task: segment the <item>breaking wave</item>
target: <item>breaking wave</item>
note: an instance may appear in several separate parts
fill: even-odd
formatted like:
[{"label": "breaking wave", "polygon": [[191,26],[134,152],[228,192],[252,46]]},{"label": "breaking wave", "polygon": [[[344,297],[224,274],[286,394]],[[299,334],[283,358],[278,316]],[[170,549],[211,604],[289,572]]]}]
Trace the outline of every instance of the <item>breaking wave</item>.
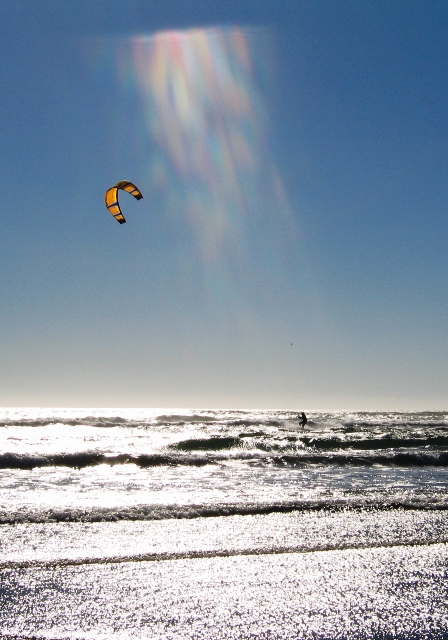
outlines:
[{"label": "breaking wave", "polygon": [[[194,445],[189,441],[177,444],[175,448],[186,453],[122,454],[112,455],[93,452],[87,452],[40,455],[26,455],[7,453],[0,455],[0,469],[30,470],[45,467],[66,467],[77,469],[105,464],[110,466],[132,464],[142,468],[148,468],[162,466],[200,466],[239,461],[250,465],[265,466],[282,466],[289,467],[318,465],[323,466],[348,466],[367,467],[377,465],[403,467],[448,467],[448,451],[429,450],[373,452],[367,454],[357,451],[347,453],[343,452],[313,453],[305,449],[302,453],[265,454],[254,450],[230,451],[224,454],[219,452],[227,449],[232,443],[222,441],[229,439],[218,439],[213,447],[196,441]],[[204,450],[202,455],[193,452]]]},{"label": "breaking wave", "polygon": [[324,511],[329,512],[354,511],[358,512],[403,510],[442,511],[448,510],[448,502],[441,497],[437,500],[433,499],[415,497],[401,500],[384,501],[348,498],[268,503],[173,505],[139,505],[135,506],[102,508],[101,507],[34,510],[0,511],[0,525],[13,524],[32,524],[81,522],[88,523],[126,521],[148,521],[178,519],[188,519],[217,517],[263,515],[277,513]]}]

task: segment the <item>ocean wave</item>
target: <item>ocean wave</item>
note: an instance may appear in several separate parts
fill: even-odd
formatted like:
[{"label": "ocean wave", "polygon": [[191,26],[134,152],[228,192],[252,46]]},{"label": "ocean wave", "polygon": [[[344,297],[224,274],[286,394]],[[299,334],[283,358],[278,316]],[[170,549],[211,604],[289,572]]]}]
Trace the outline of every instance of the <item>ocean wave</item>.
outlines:
[{"label": "ocean wave", "polygon": [[0,469],[17,469],[30,470],[34,468],[63,466],[77,469],[104,464],[112,465],[133,464],[142,467],[185,465],[192,466],[203,466],[212,462],[208,457],[192,456],[182,456],[158,454],[138,455],[123,454],[113,455],[85,452],[69,454],[36,455],[36,456],[8,453],[0,455]]},{"label": "ocean wave", "polygon": [[360,430],[361,429],[386,428],[390,429],[399,428],[397,429],[410,427],[415,428],[431,428],[438,427],[448,429],[448,419],[440,420],[440,417],[433,420],[429,419],[425,420],[409,418],[405,416],[402,420],[387,420],[383,419],[378,421],[374,420],[370,421],[349,421],[343,420],[341,424],[343,428]]},{"label": "ocean wave", "polygon": [[344,439],[335,437],[331,438],[316,437],[308,436],[300,437],[301,442],[307,446],[317,449],[330,450],[345,449],[364,450],[368,451],[371,450],[388,449],[409,448],[448,447],[448,436],[441,435],[421,437],[404,437],[389,435],[385,435],[375,438],[351,439]]},{"label": "ocean wave", "polygon": [[[86,556],[67,558],[39,559],[31,560],[12,560],[0,561],[0,570],[37,569],[57,569],[63,567],[77,567],[89,565],[106,565],[130,563],[219,558],[227,558],[249,556],[300,554],[349,550],[379,549],[389,549],[399,547],[424,547],[448,543],[448,537],[442,535],[434,539],[423,539],[417,535],[406,539],[383,541],[385,540],[365,539],[358,541],[351,540],[325,541],[310,541],[306,543],[299,542],[288,546],[276,546],[272,545],[238,548],[218,548],[207,550],[164,551],[125,555],[107,556]],[[47,640],[43,637],[33,636],[1,635],[6,640]],[[69,640],[69,638],[61,638],[57,640]]]},{"label": "ocean wave", "polygon": [[203,438],[197,438],[189,439],[172,444],[167,448],[184,451],[201,451],[205,450],[209,451],[226,450],[244,445],[240,438],[236,437],[223,437],[215,436],[217,437]]},{"label": "ocean wave", "polygon": [[84,426],[113,427],[120,426],[135,422],[119,416],[85,416],[77,418],[67,418],[55,416],[45,418],[40,418],[32,419],[28,418],[14,419],[5,419],[0,422],[0,427],[42,427],[59,425],[72,426]]},{"label": "ocean wave", "polygon": [[[60,425],[68,426],[115,427],[172,427],[187,424],[203,425],[209,427],[215,425],[220,428],[231,429],[240,427],[250,429],[276,428],[280,429],[297,428],[297,414],[290,412],[265,412],[255,413],[217,411],[169,412],[157,414],[151,412],[128,415],[125,410],[120,416],[120,409],[100,415],[90,410],[84,413],[68,415],[66,411],[46,413],[42,411],[25,413],[21,412],[3,414],[0,419],[0,427],[42,427]],[[413,414],[363,414],[358,417],[332,414],[309,415],[308,427],[316,427],[324,432],[330,428],[342,434],[380,430],[393,431],[410,431],[414,429],[445,432],[448,428],[448,414],[444,412],[424,412]]]},{"label": "ocean wave", "polygon": [[164,414],[156,417],[157,422],[165,424],[173,424],[196,423],[201,423],[220,422],[220,417],[206,414],[205,415],[199,414]]},{"label": "ocean wave", "polygon": [[139,505],[128,507],[104,507],[34,510],[0,511],[0,525],[23,524],[64,523],[78,522],[87,523],[129,521],[151,521],[177,519],[187,519],[236,516],[265,515],[275,513],[308,512],[326,511],[330,513],[343,511],[368,512],[401,510],[442,511],[448,510],[448,500],[442,496],[431,500],[426,496],[386,501],[372,500],[356,497],[334,499],[328,498],[312,501],[293,501],[272,503],[218,504],[162,505]]},{"label": "ocean wave", "polygon": [[430,467],[439,466],[444,467],[448,466],[448,451],[440,452],[435,451],[431,452],[398,452],[392,451],[386,454],[371,455],[330,453],[326,455],[288,455],[272,456],[268,458],[272,464],[277,465],[289,466],[310,465],[319,465],[324,466],[328,465],[347,466],[369,466],[380,465],[388,467],[394,466],[401,467]]},{"label": "ocean wave", "polygon": [[[190,441],[186,441],[185,453],[175,452],[144,454],[119,454],[113,455],[94,452],[81,452],[69,454],[27,455],[8,453],[0,454],[0,469],[30,470],[45,467],[66,467],[77,469],[105,464],[110,466],[132,464],[142,468],[148,468],[162,466],[200,466],[232,462],[260,466],[282,466],[286,467],[311,466],[348,466],[369,467],[377,465],[388,467],[448,467],[448,451],[438,451],[434,450],[371,452],[367,455],[363,452],[345,452],[312,453],[308,451],[290,453],[262,452],[248,449],[246,450],[221,452],[229,443],[223,443],[223,439],[217,439],[216,449],[205,451],[200,455],[188,449]],[[195,440],[195,451],[199,449]]]},{"label": "ocean wave", "polygon": [[224,422],[225,426],[230,427],[258,427],[262,426],[273,427],[279,427],[284,426],[285,420],[277,420],[269,418],[258,418],[256,419],[240,419],[234,420],[234,419]]},{"label": "ocean wave", "polygon": [[186,451],[192,452],[199,451],[207,451],[211,452],[241,449],[273,453],[290,452],[290,453],[319,450],[337,453],[343,450],[364,451],[412,449],[423,450],[438,448],[448,448],[448,436],[439,435],[423,437],[404,437],[389,435],[382,435],[378,437],[355,439],[346,439],[342,436],[324,437],[318,435],[308,436],[302,435],[272,436],[262,431],[255,432],[243,432],[238,435],[226,436],[211,435],[203,438],[191,438],[173,443],[167,447],[171,450]]},{"label": "ocean wave", "polygon": [[54,414],[35,417],[1,417],[0,422],[0,427],[42,427],[58,425],[75,426],[109,427],[124,426],[142,427],[155,426],[175,426],[187,424],[203,424],[209,426],[215,424],[223,428],[240,427],[255,427],[259,426],[276,427],[281,427],[290,420],[286,417],[281,420],[268,415],[262,415],[255,417],[237,417],[220,412],[214,413],[178,413],[128,417],[117,415],[98,415],[90,414],[78,416],[68,416]]}]

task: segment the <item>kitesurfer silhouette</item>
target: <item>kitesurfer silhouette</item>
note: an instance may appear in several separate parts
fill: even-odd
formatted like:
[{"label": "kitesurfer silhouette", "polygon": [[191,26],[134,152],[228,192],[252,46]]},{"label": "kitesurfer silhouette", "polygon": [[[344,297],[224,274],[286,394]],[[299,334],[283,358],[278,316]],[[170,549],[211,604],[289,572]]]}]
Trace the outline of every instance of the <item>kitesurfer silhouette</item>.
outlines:
[{"label": "kitesurfer silhouette", "polygon": [[299,425],[303,427],[307,422],[308,421],[306,416],[304,412],[303,412],[298,416],[300,419]]}]

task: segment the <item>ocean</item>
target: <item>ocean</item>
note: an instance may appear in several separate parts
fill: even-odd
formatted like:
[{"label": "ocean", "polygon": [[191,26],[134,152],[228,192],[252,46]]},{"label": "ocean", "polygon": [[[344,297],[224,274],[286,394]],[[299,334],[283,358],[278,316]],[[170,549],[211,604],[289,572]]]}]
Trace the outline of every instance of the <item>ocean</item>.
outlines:
[{"label": "ocean", "polygon": [[0,634],[6,638],[70,639],[93,638],[298,638],[413,638],[448,638],[448,412],[307,412],[309,422],[301,428],[296,412],[186,409],[23,409],[0,408]]}]

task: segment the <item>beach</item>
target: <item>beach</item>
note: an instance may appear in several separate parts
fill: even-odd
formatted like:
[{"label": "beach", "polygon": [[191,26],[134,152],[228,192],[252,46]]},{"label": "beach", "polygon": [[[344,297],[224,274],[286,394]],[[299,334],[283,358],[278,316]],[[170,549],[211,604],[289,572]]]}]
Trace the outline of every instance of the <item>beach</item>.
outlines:
[{"label": "beach", "polygon": [[7,638],[77,639],[86,638],[267,638],[271,639],[448,638],[447,574],[448,528],[445,414],[311,414],[309,431],[297,431],[296,416],[282,412],[139,412],[18,410],[4,414],[0,432],[4,454],[0,455],[0,634]]},{"label": "beach", "polygon": [[[409,511],[377,513],[305,513],[133,523],[19,525],[2,527],[2,577],[0,623],[4,637],[29,638],[429,638],[447,638],[447,544],[433,541],[448,536],[448,518],[445,514]],[[36,545],[33,554],[26,542],[31,534]]]}]

